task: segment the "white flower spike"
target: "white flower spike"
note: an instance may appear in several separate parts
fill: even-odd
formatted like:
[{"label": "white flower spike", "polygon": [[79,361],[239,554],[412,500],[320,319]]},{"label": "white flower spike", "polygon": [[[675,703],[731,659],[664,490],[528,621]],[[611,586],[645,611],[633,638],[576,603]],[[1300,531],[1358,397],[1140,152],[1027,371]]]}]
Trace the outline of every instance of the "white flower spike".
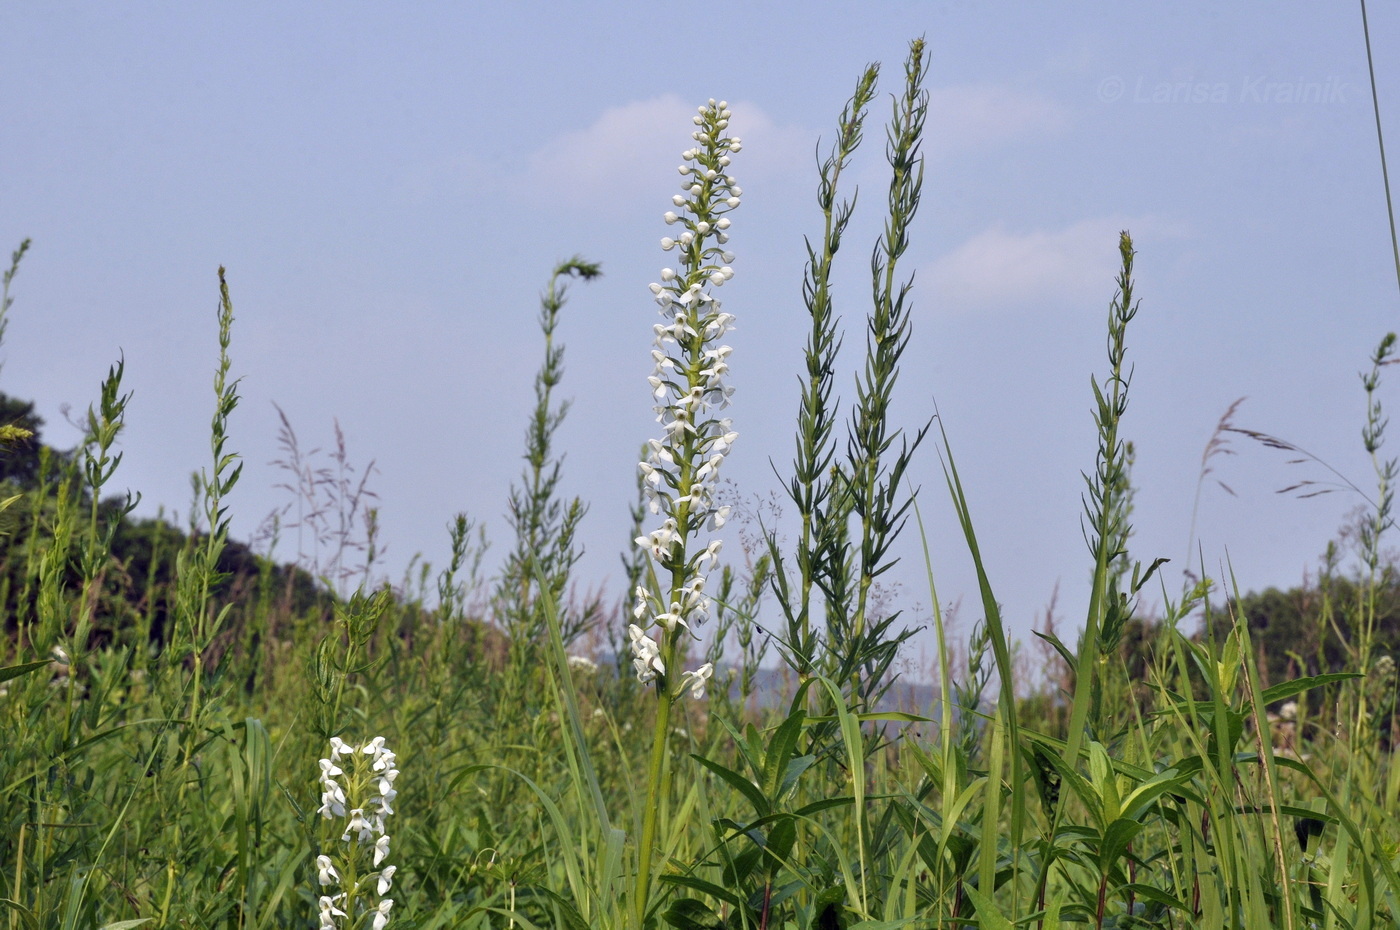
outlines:
[{"label": "white flower spike", "polygon": [[665,669],[680,637],[693,631],[711,612],[705,589],[705,571],[715,566],[719,542],[695,539],[706,525],[718,529],[730,512],[716,502],[720,468],[737,435],[728,421],[715,413],[729,403],[733,388],[726,383],[730,348],[717,343],[732,327],[734,316],[722,311],[715,292],[733,277],[733,253],[724,247],[732,222],[728,215],[741,204],[741,193],[730,170],[739,141],[726,134],[731,114],[725,102],[712,100],[696,109],[694,144],[682,151],[685,195],[675,195],[664,221],[682,227],[677,236],[662,239],[663,251],[679,250],[678,267],[663,269],[660,282],[648,285],[667,322],[656,325],[655,369],[648,379],[662,436],[650,441],[646,459],[640,464],[647,509],[661,517],[661,527],[638,536],[636,543],[655,564],[657,577],[669,579],[669,586],[654,591],[638,588],[629,635],[634,670],[641,682],[660,681],[665,699],[676,700],[687,688],[699,698],[714,670],[708,665],[667,682]]}]

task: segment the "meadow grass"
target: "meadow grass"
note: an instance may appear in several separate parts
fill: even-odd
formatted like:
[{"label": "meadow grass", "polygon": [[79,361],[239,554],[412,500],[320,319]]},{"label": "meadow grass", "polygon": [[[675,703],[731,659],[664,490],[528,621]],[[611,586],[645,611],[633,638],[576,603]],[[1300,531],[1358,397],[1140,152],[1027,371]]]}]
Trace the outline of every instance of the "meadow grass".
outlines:
[{"label": "meadow grass", "polygon": [[[485,540],[465,514],[452,519],[450,564],[393,589],[372,583],[376,546],[365,471],[315,469],[283,418],[288,486],[302,495],[295,525],[312,534],[311,576],[258,557],[240,570],[229,534],[229,498],[241,469],[226,423],[238,400],[230,290],[220,270],[210,460],[195,482],[197,516],[188,532],[151,528],[143,568],[120,554],[135,500],[107,500],[127,403],[120,360],[109,371],[74,454],[41,453],[36,476],[3,494],[6,627],[0,676],[0,919],[10,929],[172,927],[764,929],[1026,927],[1367,928],[1399,922],[1400,775],[1391,758],[1395,663],[1376,654],[1378,599],[1392,582],[1380,543],[1390,527],[1396,464],[1385,456],[1380,383],[1395,337],[1383,339],[1363,380],[1378,492],[1361,534],[1361,566],[1337,615],[1347,667],[1268,685],[1245,621],[1212,615],[1211,593],[1238,593],[1199,574],[1178,594],[1131,554],[1130,325],[1138,311],[1132,237],[1121,234],[1105,365],[1087,397],[1099,431],[1084,489],[1089,607],[1076,643],[1044,633],[1060,690],[1016,692],[1015,650],[979,549],[974,506],[961,481],[951,439],[932,418],[906,432],[888,416],[913,318],[911,279],[901,268],[923,181],[926,49],[915,41],[891,100],[884,233],[871,249],[871,306],[842,309],[829,282],[856,199],[840,188],[876,99],[879,66],[863,70],[819,168],[820,227],[810,239],[802,293],[810,317],[788,494],[799,529],[792,544],[766,531],[752,569],[723,565],[714,533],[731,514],[715,492],[724,457],[739,437],[727,416],[730,317],[715,295],[733,273],[726,232],[743,196],[730,166],[743,161],[722,100],[700,106],[663,246],[677,261],[651,289],[661,312],[650,386],[660,428],[644,447],[623,606],[569,596],[582,501],[560,499],[563,350],[555,335],[569,280],[595,278],[599,266],[576,258],[556,266],[541,300],[542,353],[521,478],[509,497],[513,542],[498,578],[482,575]],[[977,578],[983,618],[966,644],[953,642],[924,544],[937,653],[937,699],[922,717],[884,705],[908,625],[876,592],[905,530],[929,534],[905,475],[917,451],[937,456]],[[865,352],[853,398],[842,415],[836,388],[841,314],[863,313]],[[1122,644],[1149,583],[1167,603],[1133,669]],[[789,694],[753,700],[763,657],[776,655],[792,676]],[[24,244],[4,277],[3,324]],[[23,443],[26,429],[7,423],[4,442]]]}]

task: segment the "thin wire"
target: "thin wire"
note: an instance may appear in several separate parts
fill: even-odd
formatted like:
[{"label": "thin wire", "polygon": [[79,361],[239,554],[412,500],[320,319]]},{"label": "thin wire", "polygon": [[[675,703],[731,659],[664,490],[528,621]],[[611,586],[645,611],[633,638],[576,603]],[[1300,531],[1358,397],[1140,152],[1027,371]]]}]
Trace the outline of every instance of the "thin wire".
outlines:
[{"label": "thin wire", "polygon": [[1400,287],[1400,241],[1397,240],[1396,227],[1386,161],[1376,81],[1375,77],[1365,0],[1360,0],[1364,35],[1378,141],[1387,210],[1396,270],[1397,287]]}]

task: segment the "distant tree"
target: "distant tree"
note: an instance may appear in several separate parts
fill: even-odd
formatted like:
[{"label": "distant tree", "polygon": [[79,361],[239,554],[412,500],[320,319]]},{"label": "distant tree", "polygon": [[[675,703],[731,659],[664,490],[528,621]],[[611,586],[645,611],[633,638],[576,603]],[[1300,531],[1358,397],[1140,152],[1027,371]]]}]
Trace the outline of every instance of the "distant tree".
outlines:
[{"label": "distant tree", "polygon": [[1352,656],[1353,635],[1351,606],[1360,598],[1357,581],[1328,574],[1316,585],[1305,584],[1285,590],[1271,588],[1247,594],[1212,611],[1212,624],[1218,636],[1226,634],[1234,617],[1243,618],[1247,623],[1265,687],[1302,676],[1366,668],[1379,654],[1394,654],[1400,646],[1400,579],[1388,578],[1381,588],[1376,626],[1375,655]]}]

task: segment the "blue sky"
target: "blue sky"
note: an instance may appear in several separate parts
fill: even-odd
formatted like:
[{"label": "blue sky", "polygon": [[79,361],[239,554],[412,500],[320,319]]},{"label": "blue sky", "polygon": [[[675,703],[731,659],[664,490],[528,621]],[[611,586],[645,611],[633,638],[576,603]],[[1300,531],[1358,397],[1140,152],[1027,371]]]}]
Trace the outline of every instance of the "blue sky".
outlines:
[{"label": "blue sky", "polygon": [[[354,465],[375,461],[388,573],[396,579],[414,553],[441,565],[451,515],[462,510],[487,524],[497,557],[510,546],[502,515],[519,460],[538,356],[537,297],[554,262],[576,253],[604,264],[604,279],[572,288],[560,333],[566,345],[565,489],[590,501],[580,581],[617,586],[639,444],[653,433],[646,379],[660,236],[695,104],[727,98],[745,148],[732,165],[746,196],[732,228],[736,276],[723,295],[738,321],[731,364],[739,442],[725,469],[745,500],[768,499],[790,460],[805,317],[799,297],[804,237],[818,231],[813,160],[866,61],[884,61],[881,94],[852,173],[862,195],[837,278],[850,373],[859,362],[870,250],[883,217],[882,125],[909,38],[925,35],[931,56],[924,198],[904,267],[916,273],[914,331],[898,390],[897,416],[912,428],[940,409],[966,486],[994,589],[1022,638],[1059,584],[1061,622],[1078,623],[1088,589],[1079,492],[1095,453],[1089,374],[1101,372],[1119,228],[1134,233],[1141,311],[1128,333],[1135,374],[1125,433],[1137,446],[1134,557],[1171,557],[1166,580],[1175,592],[1186,553],[1199,550],[1214,576],[1228,557],[1242,590],[1298,583],[1359,499],[1341,493],[1300,501],[1274,492],[1300,477],[1324,477],[1238,439],[1214,471],[1238,496],[1207,483],[1193,539],[1190,513],[1204,447],[1220,415],[1241,396],[1237,424],[1289,438],[1370,488],[1358,371],[1385,332],[1400,323],[1359,12],[1354,5],[1296,3],[1044,4],[934,2],[709,4],[512,4],[28,4],[0,13],[0,246],[35,240],[16,283],[0,390],[37,401],[54,445],[78,441],[59,409],[85,410],[109,364],[124,354],[132,401],[116,485],[143,492],[142,513],[188,509],[190,472],[207,463],[218,265],[226,265],[237,312],[232,353],[243,396],[232,436],[248,467],[231,503],[242,537],[287,500],[275,467],[279,403],[307,446],[330,444],[338,417]],[[932,443],[915,465],[941,599],[966,597],[964,630],[979,610]],[[1371,26],[1385,128],[1400,139],[1400,12],[1377,4]],[[926,613],[916,536],[908,535],[902,603]]]}]

